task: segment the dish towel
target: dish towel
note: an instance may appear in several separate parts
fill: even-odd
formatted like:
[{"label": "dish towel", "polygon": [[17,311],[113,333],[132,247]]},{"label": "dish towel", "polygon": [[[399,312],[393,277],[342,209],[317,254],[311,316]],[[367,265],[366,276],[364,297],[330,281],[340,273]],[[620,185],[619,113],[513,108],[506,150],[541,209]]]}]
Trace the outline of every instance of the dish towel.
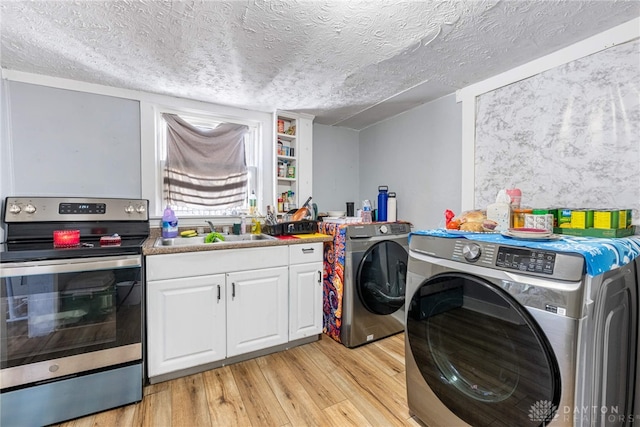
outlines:
[{"label": "dish towel", "polygon": [[585,258],[588,276],[596,276],[627,264],[640,256],[640,236],[636,235],[624,238],[601,238],[568,236],[560,235],[559,240],[547,241],[521,240],[512,239],[497,233],[474,233],[460,234],[459,232],[451,233],[444,229],[432,229],[428,230],[420,230],[412,232],[409,237],[409,242],[413,236],[420,235],[448,238],[462,238],[490,243],[562,252],[578,253]]}]

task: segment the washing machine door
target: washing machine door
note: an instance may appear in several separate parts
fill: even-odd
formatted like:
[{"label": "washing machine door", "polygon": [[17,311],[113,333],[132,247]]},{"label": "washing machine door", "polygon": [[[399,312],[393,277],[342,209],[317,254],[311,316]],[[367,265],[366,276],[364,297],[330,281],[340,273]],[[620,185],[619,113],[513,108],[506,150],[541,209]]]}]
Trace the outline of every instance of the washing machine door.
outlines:
[{"label": "washing machine door", "polygon": [[473,426],[485,426],[499,424],[519,426],[546,425],[556,413],[560,400],[561,385],[558,364],[547,339],[531,315],[511,296],[490,282],[479,277],[456,272],[433,276],[421,284],[408,302],[406,332],[410,351],[424,380],[442,403],[458,417]]},{"label": "washing machine door", "polygon": [[405,302],[405,291],[407,270],[408,254],[404,247],[393,241],[380,241],[369,248],[364,254],[358,265],[357,273],[355,282],[358,295],[363,306],[371,313],[382,315],[389,315],[401,309]]}]

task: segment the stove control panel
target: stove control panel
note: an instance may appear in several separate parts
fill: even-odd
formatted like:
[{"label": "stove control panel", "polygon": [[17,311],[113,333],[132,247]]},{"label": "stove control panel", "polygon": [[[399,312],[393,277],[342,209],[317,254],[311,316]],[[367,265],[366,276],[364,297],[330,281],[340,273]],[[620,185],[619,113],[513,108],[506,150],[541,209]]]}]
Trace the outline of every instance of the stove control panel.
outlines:
[{"label": "stove control panel", "polygon": [[10,223],[65,221],[107,221],[148,220],[148,201],[143,199],[97,198],[22,197],[7,197],[5,203],[4,222]]},{"label": "stove control panel", "polygon": [[97,214],[104,215],[106,212],[106,204],[102,203],[59,203],[59,213],[62,214],[78,215],[89,214]]}]

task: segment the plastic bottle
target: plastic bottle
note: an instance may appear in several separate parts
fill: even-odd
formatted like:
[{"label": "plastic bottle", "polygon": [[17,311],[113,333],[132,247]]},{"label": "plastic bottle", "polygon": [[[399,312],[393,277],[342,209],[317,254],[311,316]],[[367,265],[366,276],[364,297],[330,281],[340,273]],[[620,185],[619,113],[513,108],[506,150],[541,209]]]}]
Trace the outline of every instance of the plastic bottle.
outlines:
[{"label": "plastic bottle", "polygon": [[395,222],[397,219],[397,204],[396,193],[394,192],[389,192],[387,204],[387,221],[390,222]]},{"label": "plastic bottle", "polygon": [[378,189],[379,192],[378,197],[377,221],[387,221],[387,212],[388,190],[388,186],[379,186]]},{"label": "plastic bottle", "polygon": [[255,193],[256,192],[252,190],[251,194],[249,197],[250,216],[251,215],[256,215],[257,211],[257,199]]},{"label": "plastic bottle", "polygon": [[510,228],[511,212],[510,198],[506,192],[506,190],[500,190],[496,198],[496,202],[487,206],[487,214],[486,212],[487,219],[495,221],[497,224],[495,231],[506,231]]},{"label": "plastic bottle", "polygon": [[261,234],[261,224],[259,218],[255,217],[252,217],[251,222],[251,234]]},{"label": "plastic bottle", "polygon": [[371,205],[369,200],[364,200],[363,203],[363,207],[361,212],[361,216],[362,222],[367,223],[368,223],[372,222],[372,218]]},{"label": "plastic bottle", "polygon": [[178,219],[173,211],[168,204],[163,213],[162,222],[162,238],[172,238],[177,237],[178,233]]}]

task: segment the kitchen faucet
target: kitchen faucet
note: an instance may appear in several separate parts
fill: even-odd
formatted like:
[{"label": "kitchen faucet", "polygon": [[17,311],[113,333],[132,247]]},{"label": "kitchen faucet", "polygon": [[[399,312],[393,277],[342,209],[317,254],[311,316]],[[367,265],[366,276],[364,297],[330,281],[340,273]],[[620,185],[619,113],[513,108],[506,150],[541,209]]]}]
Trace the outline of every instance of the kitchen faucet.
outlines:
[{"label": "kitchen faucet", "polygon": [[215,227],[212,221],[208,220],[204,221],[207,222],[210,228],[211,233],[212,232],[215,232]]}]

